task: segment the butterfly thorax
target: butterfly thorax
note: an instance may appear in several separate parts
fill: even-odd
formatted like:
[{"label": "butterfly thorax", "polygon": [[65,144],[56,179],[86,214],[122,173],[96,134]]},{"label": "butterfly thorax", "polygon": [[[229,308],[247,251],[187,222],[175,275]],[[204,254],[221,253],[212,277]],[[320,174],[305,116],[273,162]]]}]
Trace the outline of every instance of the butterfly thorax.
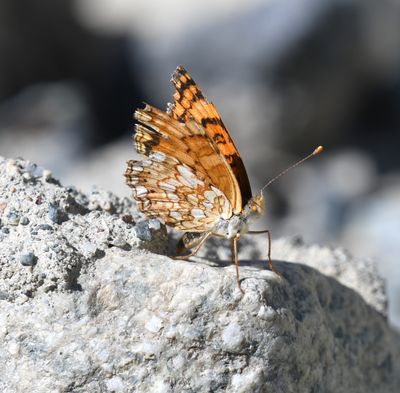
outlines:
[{"label": "butterfly thorax", "polygon": [[243,209],[241,213],[236,215],[232,215],[229,219],[224,219],[220,218],[216,223],[212,231],[217,234],[229,239],[233,238],[239,234],[246,234],[249,230],[249,224],[263,215],[265,210],[264,203],[264,198],[262,194],[260,194],[252,197]]}]

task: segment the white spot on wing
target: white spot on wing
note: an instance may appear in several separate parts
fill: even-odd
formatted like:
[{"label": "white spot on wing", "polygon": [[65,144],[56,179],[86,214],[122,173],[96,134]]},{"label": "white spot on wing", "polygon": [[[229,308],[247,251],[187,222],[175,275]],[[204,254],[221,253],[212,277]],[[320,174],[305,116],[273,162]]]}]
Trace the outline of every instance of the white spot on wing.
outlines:
[{"label": "white spot on wing", "polygon": [[161,189],[167,191],[172,191],[172,192],[176,190],[176,187],[168,181],[169,182],[160,181],[158,184]]},{"label": "white spot on wing", "polygon": [[144,209],[148,209],[149,208],[151,204],[149,200],[147,199],[146,198],[143,202],[143,207]]},{"label": "white spot on wing", "polygon": [[182,185],[192,188],[191,182],[190,184],[183,176],[177,176],[177,178],[180,183],[180,185]]},{"label": "white spot on wing", "polygon": [[172,211],[171,213],[170,211],[170,216],[175,219],[177,220],[181,220],[182,219],[182,215],[177,211]]},{"label": "white spot on wing", "polygon": [[186,197],[187,201],[192,204],[197,206],[199,204],[199,200],[198,199],[195,195],[191,194],[188,194]]},{"label": "white spot on wing", "polygon": [[209,190],[205,191],[204,195],[207,200],[211,203],[213,204],[214,202],[214,198],[215,200],[216,195],[214,191],[210,191]]},{"label": "white spot on wing", "polygon": [[128,181],[127,179],[128,183],[129,184],[130,184],[134,185],[138,183],[139,182],[139,178],[136,176],[129,176]]},{"label": "white spot on wing", "polygon": [[204,218],[206,217],[203,210],[198,208],[195,208],[191,209],[191,215],[196,218]]},{"label": "white spot on wing", "polygon": [[182,177],[188,182],[190,186],[194,188],[198,186],[197,185],[203,186],[204,184],[204,182],[196,177],[194,173],[193,173],[186,167],[182,165],[178,165],[177,168]]},{"label": "white spot on wing", "polygon": [[134,165],[136,166],[132,166],[131,169],[133,171],[137,172],[141,172],[145,169],[141,166]]},{"label": "white spot on wing", "polygon": [[176,187],[180,187],[182,185],[178,180],[174,178],[170,178],[169,180],[168,178],[168,184],[169,184],[174,187],[175,187],[176,190]]},{"label": "white spot on wing", "polygon": [[225,196],[222,192],[222,191],[217,188],[213,186],[211,186],[211,188],[215,195],[220,196],[224,196],[225,198]]},{"label": "white spot on wing", "polygon": [[152,161],[150,160],[144,160],[142,161],[141,162],[143,167],[148,167],[152,165]]},{"label": "white spot on wing", "polygon": [[169,200],[170,199],[172,201],[177,202],[179,201],[179,197],[176,194],[172,193],[168,193],[167,195]]},{"label": "white spot on wing", "polygon": [[149,156],[150,159],[158,162],[162,162],[165,161],[166,157],[166,155],[164,153],[160,152],[152,152]]},{"label": "white spot on wing", "polygon": [[232,213],[231,212],[231,206],[229,200],[224,197],[223,200],[222,212],[221,217],[227,219],[229,219]]},{"label": "white spot on wing", "polygon": [[213,204],[207,201],[204,201],[203,204],[203,206],[207,209],[211,210],[213,208]]},{"label": "white spot on wing", "polygon": [[148,191],[144,186],[138,185],[140,186],[136,186],[135,189],[136,193],[136,197],[140,198],[147,195]]}]

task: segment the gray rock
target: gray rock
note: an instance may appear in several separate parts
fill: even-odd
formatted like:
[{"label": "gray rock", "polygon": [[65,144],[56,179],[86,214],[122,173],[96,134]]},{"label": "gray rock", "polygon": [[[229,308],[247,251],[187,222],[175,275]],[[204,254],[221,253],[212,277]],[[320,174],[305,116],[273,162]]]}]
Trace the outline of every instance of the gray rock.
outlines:
[{"label": "gray rock", "polygon": [[5,217],[5,222],[6,222],[10,225],[11,225],[15,226],[19,224],[20,218],[19,214],[16,211],[12,210],[8,212]]},{"label": "gray rock", "polygon": [[27,253],[20,256],[20,261],[23,266],[34,266],[36,263],[37,262],[37,258],[35,254],[31,252]]},{"label": "gray rock", "polygon": [[136,224],[135,229],[136,234],[140,239],[150,241],[151,239],[151,233],[150,229],[149,224],[147,221],[143,221]]},{"label": "gray rock", "polygon": [[[44,176],[44,168],[41,167],[33,163],[30,163],[29,165],[25,167],[25,170],[23,176],[27,179],[38,178]],[[24,176],[24,175],[28,175],[29,176]]]},{"label": "gray rock", "polygon": [[23,216],[23,218],[22,216],[19,222],[21,225],[28,225],[29,223],[29,219],[27,217]]},{"label": "gray rock", "polygon": [[[214,264],[201,260],[193,263],[174,261],[166,257],[135,250],[127,252],[113,247],[85,273],[79,275],[82,291],[43,293],[20,303],[1,301],[1,310],[0,327],[3,349],[0,353],[0,386],[3,391],[24,391],[41,392],[53,390],[83,392],[133,391],[198,392],[222,391],[239,392],[394,392],[399,382],[400,339],[388,328],[385,318],[364,300],[363,295],[345,286],[335,279],[301,263],[276,262],[276,266],[282,273],[282,279],[266,269],[265,262],[241,263],[242,285],[246,294],[242,297],[236,286],[234,268],[223,263]],[[274,242],[274,251],[285,252],[285,248],[297,253],[297,248],[286,241]],[[28,373],[24,371],[28,364],[34,365]]]},{"label": "gray rock", "polygon": [[68,219],[68,217],[65,212],[61,209],[58,203],[50,203],[48,209],[48,216],[52,222],[59,224],[60,224]]},{"label": "gray rock", "polygon": [[53,230],[53,227],[47,224],[41,224],[37,226],[37,229],[40,230],[45,230],[48,231],[46,230],[50,231]]},{"label": "gray rock", "polygon": [[[37,292],[62,291],[80,288],[79,278],[82,273],[91,267],[94,262],[104,256],[104,251],[111,247],[138,248],[147,248],[157,252],[162,252],[166,245],[165,227],[150,229],[153,241],[151,244],[136,237],[134,229],[138,217],[132,202],[120,199],[111,193],[99,191],[89,195],[82,194],[71,188],[64,188],[56,181],[48,182],[48,177],[43,176],[43,169],[36,173],[36,166],[24,160],[7,160],[1,159],[0,164],[0,222],[8,224],[1,228],[0,267],[0,291],[8,292],[8,300],[19,301],[28,293],[35,297]],[[29,225],[18,225],[21,216],[28,221]],[[132,215],[132,222],[126,223],[121,217]],[[29,172],[34,174],[28,183],[24,175]],[[103,209],[112,205],[112,209]],[[28,270],[26,266],[35,266]]]},{"label": "gray rock", "polygon": [[[385,318],[386,300],[383,283],[372,262],[353,258],[342,250],[305,245],[298,239],[280,239],[273,242],[274,265],[283,276],[268,271],[264,238],[246,237],[241,242],[240,269],[243,297],[237,287],[234,267],[230,264],[223,241],[210,242],[203,255],[223,255],[223,259],[194,258],[193,262],[177,261],[145,250],[165,252],[165,232],[154,223],[148,224],[153,240],[146,242],[135,237],[135,222],[121,218],[135,213],[124,208],[128,203],[115,200],[98,204],[95,210],[90,210],[88,196],[73,194],[89,212],[85,214],[69,214],[68,220],[54,227],[54,231],[41,231],[31,236],[29,225],[12,227],[0,250],[0,341],[0,391],[9,392],[189,392],[323,392],[394,392],[400,385],[400,338],[389,327]],[[47,221],[48,200],[57,201],[61,207],[72,196],[66,188],[34,178],[9,196],[5,187],[0,187],[0,199],[13,206],[18,198],[33,196],[24,213],[35,227]],[[36,266],[26,275],[27,267],[16,268],[13,258],[17,250],[29,248],[40,257]],[[124,239],[131,246],[129,250],[112,245],[115,239]],[[0,183],[5,178],[4,161],[0,165]],[[35,195],[43,194],[43,203],[37,206]],[[100,206],[112,206],[115,213],[106,212]]]}]

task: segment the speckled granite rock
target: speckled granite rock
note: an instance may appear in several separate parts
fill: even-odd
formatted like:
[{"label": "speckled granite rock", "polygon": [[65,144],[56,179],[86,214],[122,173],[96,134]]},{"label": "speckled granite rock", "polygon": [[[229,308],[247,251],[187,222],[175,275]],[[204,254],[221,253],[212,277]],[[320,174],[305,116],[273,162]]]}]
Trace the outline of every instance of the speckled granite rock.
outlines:
[{"label": "speckled granite rock", "polygon": [[[385,301],[382,283],[372,263],[357,261],[339,250],[307,246],[298,241],[281,239],[273,243],[274,264],[282,273],[282,278],[266,269],[262,238],[244,238],[241,250],[241,277],[245,296],[241,295],[236,285],[234,268],[225,257],[226,250],[213,241],[204,253],[223,256],[223,261],[196,258],[194,262],[175,261],[136,246],[161,247],[162,241],[150,230],[153,240],[136,242],[134,226],[125,222],[119,215],[133,213],[116,198],[102,195],[102,203],[89,203],[90,198],[63,188],[42,176],[19,181],[27,169],[24,162],[2,161],[0,165],[2,202],[7,204],[2,215],[2,227],[10,228],[2,242],[9,245],[1,248],[2,275],[0,281],[5,295],[0,302],[0,392],[210,392],[336,392],[394,392],[400,385],[400,338],[390,330],[384,317]],[[43,273],[58,274],[55,287],[43,291],[34,279],[32,291],[24,295],[21,290],[38,269]],[[52,243],[63,249],[63,258],[44,258],[48,233],[53,233]],[[49,217],[50,202],[62,211],[60,223],[53,222]],[[40,229],[41,241],[32,240],[34,225],[50,225],[53,229]],[[14,196],[29,194],[33,200],[18,208]],[[72,283],[67,273],[72,261],[79,261]],[[4,167],[14,168],[13,182],[5,181]],[[7,225],[3,223],[7,216],[10,207],[15,214]],[[38,191],[42,196],[42,204],[34,206]],[[104,205],[114,206],[114,215],[104,210]],[[77,204],[66,202],[70,194]],[[22,215],[30,222],[21,224]],[[17,277],[10,282],[6,274]],[[24,258],[16,249],[24,249]],[[11,186],[17,190],[8,195]],[[20,236],[10,237],[19,230]],[[96,204],[97,210],[89,210]]]}]

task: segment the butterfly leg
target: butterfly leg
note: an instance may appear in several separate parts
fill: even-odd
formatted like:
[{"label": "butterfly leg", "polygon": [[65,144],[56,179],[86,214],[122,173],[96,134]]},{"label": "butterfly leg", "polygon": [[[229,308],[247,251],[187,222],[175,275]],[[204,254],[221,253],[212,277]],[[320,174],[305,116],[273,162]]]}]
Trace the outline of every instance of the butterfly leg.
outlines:
[{"label": "butterfly leg", "polygon": [[239,233],[238,235],[231,239],[231,244],[232,252],[231,256],[232,260],[235,264],[236,269],[237,281],[238,287],[242,294],[244,294],[244,292],[242,288],[241,287],[239,273],[238,250],[237,252],[237,242],[240,238],[240,237]]},{"label": "butterfly leg", "polygon": [[204,232],[199,236],[195,236],[199,233],[186,232],[182,237],[178,244],[177,248],[178,254],[185,250],[195,248],[190,254],[181,256],[182,255],[178,255],[171,258],[181,260],[186,260],[193,256],[198,252],[201,247],[210,236],[216,236],[214,237],[224,238],[224,236],[220,234],[215,232],[210,231],[208,232]]},{"label": "butterfly leg", "polygon": [[191,257],[197,254],[197,253],[201,247],[205,242],[213,233],[211,232],[206,232],[201,238],[196,241],[195,239],[191,245],[189,239],[188,241],[185,237],[186,234],[184,234],[180,242],[183,245],[178,246],[180,251],[184,250],[188,248],[192,248],[189,246],[195,247],[193,251],[190,253],[186,255],[178,255],[173,257],[173,259],[180,260],[187,260]]},{"label": "butterfly leg", "polygon": [[267,233],[268,239],[268,264],[271,271],[280,276],[282,276],[282,275],[273,265],[271,255],[271,235],[270,230],[264,230],[260,231],[249,231],[246,233],[251,234],[262,234]]}]

